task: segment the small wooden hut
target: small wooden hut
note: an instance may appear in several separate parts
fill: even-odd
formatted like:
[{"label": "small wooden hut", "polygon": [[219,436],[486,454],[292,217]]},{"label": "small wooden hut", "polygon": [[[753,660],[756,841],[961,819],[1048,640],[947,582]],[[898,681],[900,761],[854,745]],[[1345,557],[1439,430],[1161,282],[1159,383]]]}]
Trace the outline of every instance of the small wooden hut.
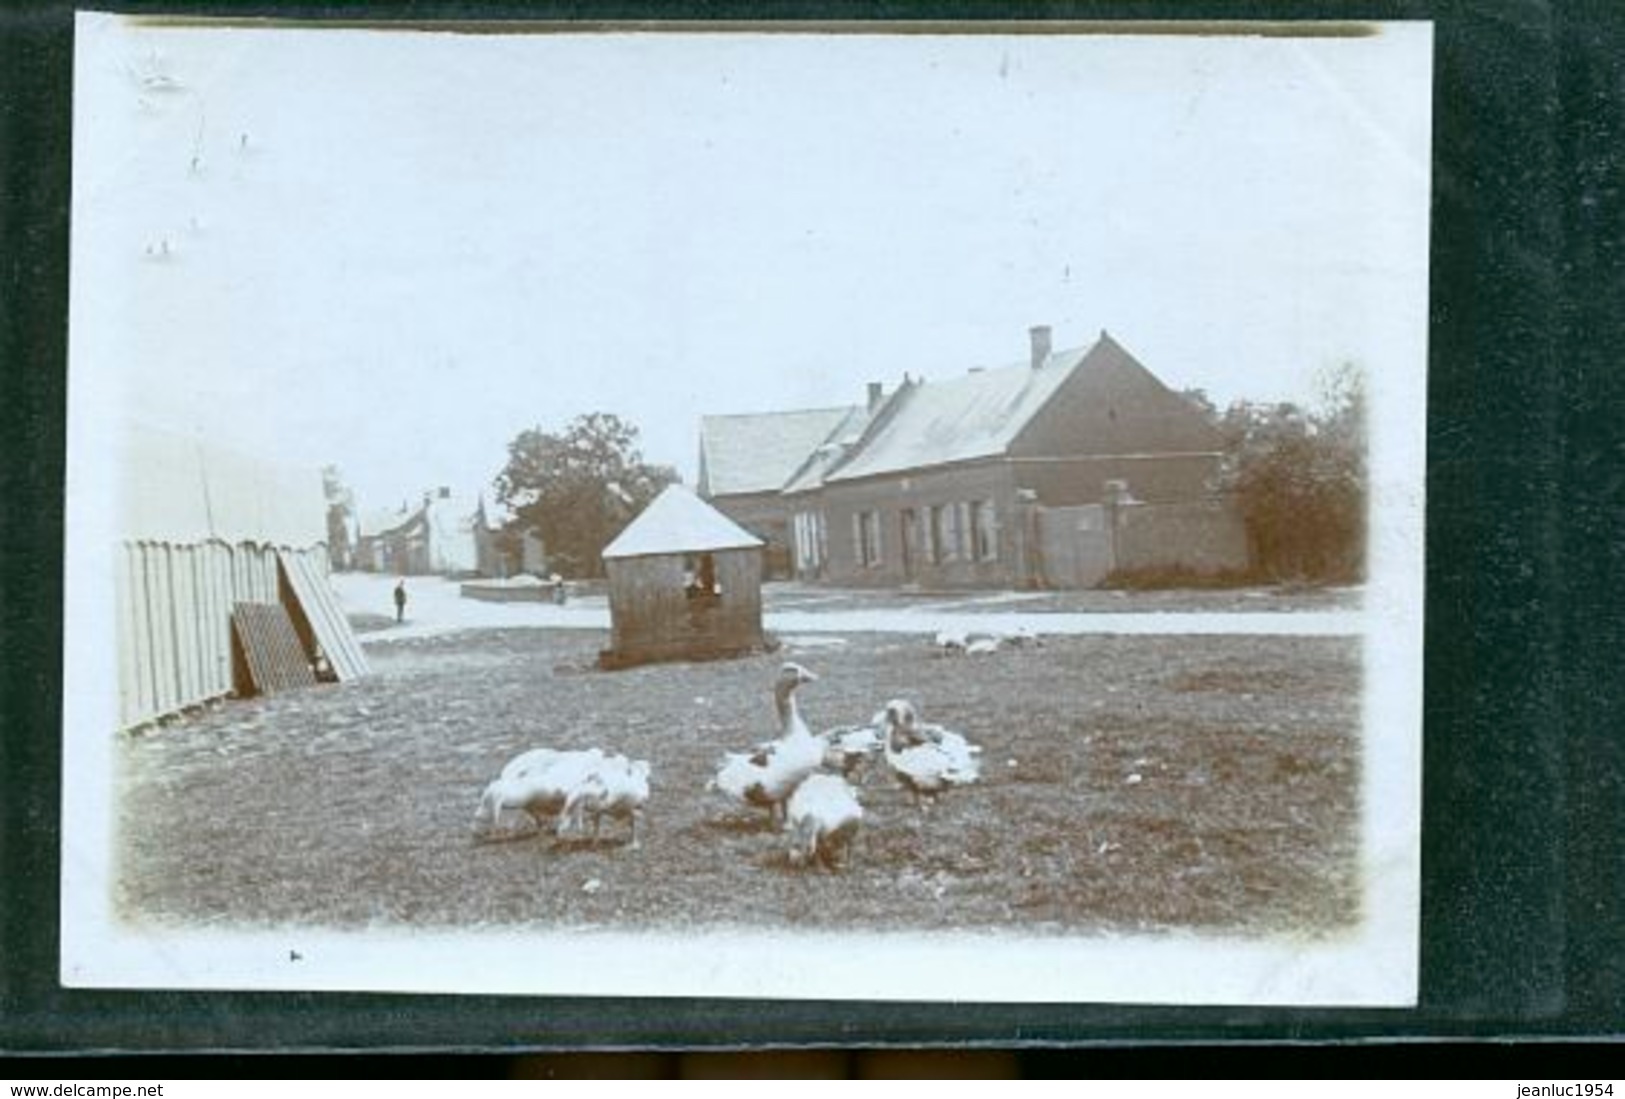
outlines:
[{"label": "small wooden hut", "polygon": [[620,667],[660,661],[717,659],[763,648],[761,585],[763,543],[681,485],[668,486],[603,552],[613,630],[611,647],[600,655],[604,667]]}]

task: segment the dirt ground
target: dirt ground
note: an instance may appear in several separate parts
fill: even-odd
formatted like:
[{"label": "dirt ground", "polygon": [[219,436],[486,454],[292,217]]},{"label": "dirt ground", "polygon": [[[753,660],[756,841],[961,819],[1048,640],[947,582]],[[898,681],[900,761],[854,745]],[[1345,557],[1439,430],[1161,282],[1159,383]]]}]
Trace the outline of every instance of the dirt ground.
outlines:
[{"label": "dirt ground", "polygon": [[[368,644],[374,675],[360,681],[260,699],[229,701],[166,726],[121,738],[118,906],[125,920],[194,926],[512,926],[646,928],[759,927],[1020,929],[1026,933],[1182,929],[1323,936],[1358,919],[1359,642],[1354,638],[1074,637],[981,658],[940,656],[924,637],[901,635],[788,638],[782,653],[732,661],[597,672],[592,660],[607,638],[594,630],[475,630]],[[921,812],[879,765],[860,789],[866,818],[850,867],[837,874],[792,867],[764,812],[732,806],[704,788],[723,753],[775,735],[769,685],[782,659],[798,659],[823,677],[801,691],[803,710],[814,729],[866,719],[886,698],[901,696],[984,747],[984,779]],[[651,761],[653,790],[645,843],[634,851],[613,823],[598,843],[532,834],[505,842],[475,843],[469,826],[481,789],[513,754],[533,746],[602,747]]]}]

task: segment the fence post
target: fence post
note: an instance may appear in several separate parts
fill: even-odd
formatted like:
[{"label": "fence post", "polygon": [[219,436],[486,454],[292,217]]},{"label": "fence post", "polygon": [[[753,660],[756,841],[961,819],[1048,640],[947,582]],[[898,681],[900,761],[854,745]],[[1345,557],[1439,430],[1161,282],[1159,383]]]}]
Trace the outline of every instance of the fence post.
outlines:
[{"label": "fence post", "polygon": [[1122,505],[1130,499],[1128,484],[1125,480],[1112,479],[1104,481],[1102,491],[1103,523],[1106,536],[1107,576],[1117,572],[1119,560],[1118,547],[1119,525],[1121,521]]},{"label": "fence post", "polygon": [[1033,590],[1041,590],[1048,587],[1044,566],[1041,538],[1040,512],[1036,492],[1031,489],[1018,489],[1015,495],[1017,512],[1021,519],[1019,530],[1022,543],[1018,559],[1021,563],[1020,585]]}]

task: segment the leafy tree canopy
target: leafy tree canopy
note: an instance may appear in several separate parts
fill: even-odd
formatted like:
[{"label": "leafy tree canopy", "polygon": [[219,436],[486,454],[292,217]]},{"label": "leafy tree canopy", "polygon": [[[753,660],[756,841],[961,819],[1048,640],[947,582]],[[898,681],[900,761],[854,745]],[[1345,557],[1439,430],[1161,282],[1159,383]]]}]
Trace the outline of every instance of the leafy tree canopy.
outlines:
[{"label": "leafy tree canopy", "polygon": [[674,469],[645,462],[637,446],[638,428],[612,414],[594,413],[578,416],[560,433],[548,433],[537,427],[521,432],[508,446],[508,462],[496,480],[497,497],[513,514],[511,529],[536,528],[546,546],[551,568],[563,574],[582,577],[601,575],[601,550],[667,485],[678,480]]},{"label": "leafy tree canopy", "polygon": [[1225,438],[1226,456],[1220,487],[1236,496],[1248,529],[1254,567],[1272,578],[1329,582],[1355,581],[1364,577],[1368,494],[1365,381],[1362,372],[1352,364],[1345,364],[1321,377],[1312,408],[1284,402],[1237,401],[1213,420]]}]

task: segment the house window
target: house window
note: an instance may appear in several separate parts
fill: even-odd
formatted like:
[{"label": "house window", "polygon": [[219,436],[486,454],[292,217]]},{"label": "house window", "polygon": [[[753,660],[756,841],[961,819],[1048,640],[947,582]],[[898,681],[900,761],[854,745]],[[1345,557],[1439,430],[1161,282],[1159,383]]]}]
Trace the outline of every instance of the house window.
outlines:
[{"label": "house window", "polygon": [[996,515],[991,501],[974,501],[969,504],[970,514],[970,526],[974,533],[975,555],[978,560],[985,561],[997,560],[997,538]]},{"label": "house window", "polygon": [[955,505],[954,544],[956,556],[968,560],[976,560],[976,553],[974,543],[974,525],[971,515],[971,503],[961,500]]},{"label": "house window", "polygon": [[854,527],[855,555],[860,567],[877,567],[881,562],[881,539],[879,513],[872,511],[854,513]]},{"label": "house window", "polygon": [[823,514],[817,511],[798,512],[794,517],[795,537],[798,569],[804,572],[815,572],[821,569],[827,556],[827,544]]},{"label": "house window", "polygon": [[930,558],[933,563],[940,563],[957,559],[960,555],[960,527],[957,507],[951,504],[930,508],[932,545]]},{"label": "house window", "polygon": [[793,527],[797,570],[801,572],[809,571],[816,567],[816,551],[813,533],[815,513],[807,512],[796,512],[793,517]]}]

